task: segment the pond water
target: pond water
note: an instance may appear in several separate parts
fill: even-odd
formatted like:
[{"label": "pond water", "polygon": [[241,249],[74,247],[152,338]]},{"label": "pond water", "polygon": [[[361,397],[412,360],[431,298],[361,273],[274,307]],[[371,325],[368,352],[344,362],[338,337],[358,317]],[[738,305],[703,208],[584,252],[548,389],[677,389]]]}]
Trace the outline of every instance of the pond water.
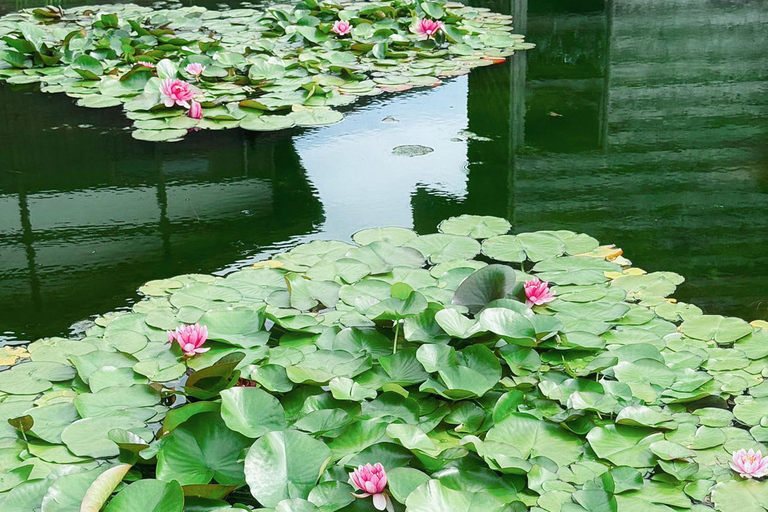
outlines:
[{"label": "pond water", "polygon": [[[590,234],[604,243],[616,243],[642,269],[675,271],[687,277],[676,298],[698,304],[705,312],[740,316],[749,320],[768,316],[768,155],[768,0],[513,0],[474,3],[516,16],[515,28],[539,47],[516,55],[506,64],[479,69],[435,89],[379,96],[351,108],[342,124],[263,135],[236,130],[196,133],[177,144],[154,144],[132,140],[125,117],[113,110],[85,110],[66,97],[0,85],[0,341],[14,342],[67,333],[74,322],[127,305],[137,298],[135,289],[148,280],[192,272],[224,273],[306,240],[320,238],[346,239],[360,228],[395,224],[431,233],[441,219],[464,212],[508,217],[516,231],[566,229]],[[415,157],[392,154],[393,147],[420,144],[435,151]],[[36,4],[0,0],[0,13]],[[225,4],[198,1],[193,3],[216,9]]]}]

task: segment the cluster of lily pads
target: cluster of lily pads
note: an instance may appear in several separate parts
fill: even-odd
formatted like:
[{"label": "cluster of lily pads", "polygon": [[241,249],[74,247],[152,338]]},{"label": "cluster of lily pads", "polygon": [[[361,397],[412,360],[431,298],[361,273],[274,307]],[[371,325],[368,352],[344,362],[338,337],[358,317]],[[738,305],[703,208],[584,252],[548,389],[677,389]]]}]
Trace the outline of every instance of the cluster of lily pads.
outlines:
[{"label": "cluster of lily pads", "polygon": [[145,297],[129,311],[100,316],[82,339],[53,338],[34,341],[0,377],[0,504],[2,512],[161,512],[259,510],[274,512],[347,512],[383,509],[412,512],[707,512],[760,512],[768,510],[767,462],[757,452],[768,453],[768,323],[704,314],[698,307],[669,298],[683,278],[671,272],[650,272],[633,267],[617,248],[566,230],[512,234],[505,219],[464,215],[441,222],[438,233],[423,235],[398,227],[367,229],[353,235],[353,242],[313,241],[222,278],[196,274],[149,282],[140,289]]},{"label": "cluster of lily pads", "polygon": [[262,12],[245,8],[214,12],[198,6],[161,10],[129,4],[62,9],[55,7],[23,11],[0,17],[0,79],[10,84],[40,83],[41,91],[65,93],[83,107],[100,108],[122,105],[135,127],[134,138],[151,141],[180,140],[190,130],[239,128],[260,131],[338,123],[344,116],[334,108],[352,104],[358,97],[439,85],[442,78],[466,74],[474,67],[503,62],[513,51],[533,47],[519,35],[511,34],[511,17],[453,2],[406,0],[368,2],[303,0],[293,5],[273,5]]}]

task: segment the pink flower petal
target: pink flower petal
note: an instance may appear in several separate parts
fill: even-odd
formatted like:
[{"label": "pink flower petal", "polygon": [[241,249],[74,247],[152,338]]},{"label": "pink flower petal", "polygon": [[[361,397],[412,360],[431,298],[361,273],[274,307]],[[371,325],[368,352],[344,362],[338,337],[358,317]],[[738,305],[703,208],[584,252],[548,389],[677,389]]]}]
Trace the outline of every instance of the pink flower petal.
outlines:
[{"label": "pink flower petal", "polygon": [[377,494],[373,495],[373,501],[374,507],[378,510],[384,510],[386,509],[387,501],[384,495],[382,494]]}]

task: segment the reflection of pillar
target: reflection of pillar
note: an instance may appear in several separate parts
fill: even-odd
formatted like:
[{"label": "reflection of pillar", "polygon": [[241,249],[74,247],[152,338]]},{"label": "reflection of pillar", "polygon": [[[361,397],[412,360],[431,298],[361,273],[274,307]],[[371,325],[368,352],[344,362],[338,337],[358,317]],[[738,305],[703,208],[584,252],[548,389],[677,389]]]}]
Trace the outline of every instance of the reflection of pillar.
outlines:
[{"label": "reflection of pillar", "polygon": [[[468,168],[467,199],[463,206],[466,213],[479,213],[512,219],[514,194],[514,152],[524,145],[526,57],[526,52],[517,52],[503,65],[474,69],[469,77],[468,122],[469,131],[480,137],[468,141]],[[524,32],[527,22],[527,0],[512,0],[510,8],[516,33]]]},{"label": "reflection of pillar", "polygon": [[[467,140],[467,194],[463,200],[435,191],[426,186],[419,186],[411,199],[415,229],[420,232],[430,232],[443,219],[449,216],[464,214],[493,215],[512,220],[514,191],[514,153],[524,145],[525,135],[525,88],[527,59],[526,52],[518,52],[502,64],[472,69],[468,77],[467,118],[468,129]],[[490,8],[496,12],[512,14],[516,34],[524,32],[527,24],[528,0],[512,0],[500,2],[482,2],[482,6]]]},{"label": "reflection of pillar", "polygon": [[22,230],[22,242],[25,246],[30,283],[32,301],[36,309],[42,310],[42,302],[40,284],[36,269],[36,255],[33,243],[34,239],[29,210],[26,191],[23,184],[19,183],[19,201],[20,219]]},{"label": "reflection of pillar", "polygon": [[167,261],[171,256],[171,237],[172,227],[167,213],[168,203],[165,176],[162,166],[158,166],[157,185],[157,199],[160,212],[160,219],[158,229],[162,239],[163,245],[163,253]]},{"label": "reflection of pillar", "polygon": [[604,86],[601,105],[600,126],[600,143],[603,152],[606,156],[609,150],[608,143],[609,117],[609,104],[612,54],[613,22],[615,13],[615,2],[612,0],[606,0],[605,3],[606,34],[605,39],[604,64]]},{"label": "reflection of pillar", "polygon": [[257,150],[253,151],[254,155],[267,155],[271,157],[267,168],[261,170],[264,175],[271,174],[274,193],[274,215],[280,222],[293,216],[297,210],[307,212],[315,225],[319,225],[325,221],[322,204],[317,201],[318,196],[313,184],[307,179],[306,171],[297,152],[292,138],[286,137],[281,137],[276,140],[255,143]]},{"label": "reflection of pillar", "polygon": [[469,94],[467,103],[468,121],[468,129],[472,133],[467,143],[468,174],[467,185],[467,197],[463,206],[463,213],[474,213],[508,217],[509,192],[508,173],[511,160],[511,126],[510,109],[512,108],[511,95],[513,87],[510,83],[511,76],[510,71],[511,61],[501,65],[476,69],[471,72],[469,78]]},{"label": "reflection of pillar", "polygon": [[[508,191],[507,218],[515,225],[514,213],[516,152],[525,145],[525,116],[526,112],[525,93],[527,62],[527,51],[517,53],[510,61],[510,104],[509,108],[510,128],[510,136],[509,163],[507,183]],[[511,12],[513,17],[514,33],[525,34],[527,30],[528,20],[528,0],[511,0],[512,4]]]}]

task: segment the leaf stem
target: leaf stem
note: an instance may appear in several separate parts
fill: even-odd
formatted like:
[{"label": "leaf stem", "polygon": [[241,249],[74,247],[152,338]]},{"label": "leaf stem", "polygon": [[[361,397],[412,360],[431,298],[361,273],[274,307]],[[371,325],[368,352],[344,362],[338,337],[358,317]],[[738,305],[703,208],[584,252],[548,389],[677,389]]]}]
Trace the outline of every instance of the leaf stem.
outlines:
[{"label": "leaf stem", "polygon": [[400,327],[399,323],[400,319],[397,319],[393,322],[395,322],[395,332],[393,348],[393,354],[396,354],[397,350],[397,344],[399,332],[399,327]]}]

